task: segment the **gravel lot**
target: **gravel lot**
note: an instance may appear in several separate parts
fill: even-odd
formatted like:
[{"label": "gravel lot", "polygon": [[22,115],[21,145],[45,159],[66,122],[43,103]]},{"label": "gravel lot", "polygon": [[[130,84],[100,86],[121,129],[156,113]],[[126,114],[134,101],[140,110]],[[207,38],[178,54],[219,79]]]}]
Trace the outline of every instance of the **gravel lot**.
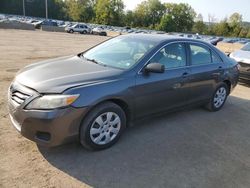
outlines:
[{"label": "gravel lot", "polygon": [[0,30],[0,117],[0,187],[120,187],[179,187],[196,188],[249,187],[250,183],[250,87],[245,85],[238,85],[221,111],[214,113],[209,112],[201,108],[196,108],[161,116],[138,122],[136,126],[129,128],[118,143],[113,147],[107,150],[96,152],[85,151],[79,144],[74,143],[50,149],[41,147],[19,135],[12,126],[8,117],[6,99],[7,89],[16,72],[26,65],[44,59],[78,53],[108,38],[105,37],[62,33],[55,33],[36,31]]}]

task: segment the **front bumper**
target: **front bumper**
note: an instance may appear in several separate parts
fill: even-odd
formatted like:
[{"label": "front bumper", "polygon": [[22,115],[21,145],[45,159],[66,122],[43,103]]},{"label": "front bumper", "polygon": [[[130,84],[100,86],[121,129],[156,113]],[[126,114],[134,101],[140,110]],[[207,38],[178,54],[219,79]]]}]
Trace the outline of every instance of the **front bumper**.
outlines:
[{"label": "front bumper", "polygon": [[107,33],[105,32],[99,32],[99,35],[102,36],[107,36]]},{"label": "front bumper", "polygon": [[26,105],[24,101],[23,104],[18,104],[9,97],[8,96],[8,101],[9,113],[12,123],[17,130],[25,137],[39,144],[39,145],[50,146],[48,147],[60,145],[64,143],[69,142],[77,138],[79,133],[80,124],[86,113],[87,108],[79,108],[69,107],[60,109],[46,110],[27,110],[23,107]]},{"label": "front bumper", "polygon": [[10,118],[15,128],[25,137],[41,145],[48,146],[55,146],[75,140],[78,136],[80,126],[85,110],[83,109],[68,108],[66,109],[62,109],[47,111],[30,111],[32,110],[20,112],[10,113]]}]

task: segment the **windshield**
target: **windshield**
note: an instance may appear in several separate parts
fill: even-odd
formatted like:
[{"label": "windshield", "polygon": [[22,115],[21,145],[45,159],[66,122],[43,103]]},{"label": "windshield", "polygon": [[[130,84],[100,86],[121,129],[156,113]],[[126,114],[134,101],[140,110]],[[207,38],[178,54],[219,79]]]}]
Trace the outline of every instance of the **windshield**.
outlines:
[{"label": "windshield", "polygon": [[141,58],[151,49],[156,45],[156,42],[152,41],[145,40],[127,37],[118,37],[113,39],[112,39],[105,42],[91,49],[84,54],[83,53],[83,57],[98,64],[101,64],[107,66],[123,69],[128,69],[137,63],[139,60]]},{"label": "windshield", "polygon": [[250,43],[248,43],[244,46],[243,46],[241,50],[248,51],[250,51]]}]

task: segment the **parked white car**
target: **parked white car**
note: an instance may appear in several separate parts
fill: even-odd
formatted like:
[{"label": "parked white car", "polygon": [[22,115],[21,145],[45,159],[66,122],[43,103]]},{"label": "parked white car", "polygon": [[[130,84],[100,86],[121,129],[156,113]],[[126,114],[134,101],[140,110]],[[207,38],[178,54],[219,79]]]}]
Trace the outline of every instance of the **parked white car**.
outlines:
[{"label": "parked white car", "polygon": [[90,32],[91,30],[87,25],[83,24],[75,24],[75,25],[68,27],[65,28],[65,29],[68,33],[72,33],[77,32],[83,34],[91,33]]},{"label": "parked white car", "polygon": [[96,35],[107,36],[107,32],[101,27],[95,27],[94,30],[93,28],[91,33]]},{"label": "parked white car", "polygon": [[230,54],[230,57],[237,61],[239,63],[240,67],[240,75],[239,75],[241,80],[246,82],[249,83],[250,83],[250,43],[246,43],[240,50],[235,51]]}]

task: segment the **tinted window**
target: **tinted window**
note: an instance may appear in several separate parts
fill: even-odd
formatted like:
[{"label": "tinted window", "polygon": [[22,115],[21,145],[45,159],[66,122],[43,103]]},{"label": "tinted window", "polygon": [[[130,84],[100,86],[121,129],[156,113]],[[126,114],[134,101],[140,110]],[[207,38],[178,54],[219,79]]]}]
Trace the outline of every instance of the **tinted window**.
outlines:
[{"label": "tinted window", "polygon": [[199,45],[191,44],[190,43],[191,59],[192,65],[194,65],[207,64],[212,62],[211,54],[209,49],[205,47]]},{"label": "tinted window", "polygon": [[179,43],[174,43],[176,44],[172,44],[168,45],[160,50],[151,60],[150,62],[153,63],[160,63],[164,65],[167,69],[170,68],[182,67],[186,65],[186,58],[185,47],[183,44]]},{"label": "tinted window", "polygon": [[218,55],[213,52],[212,53],[212,61],[216,63],[221,62],[222,62],[222,61]]}]

